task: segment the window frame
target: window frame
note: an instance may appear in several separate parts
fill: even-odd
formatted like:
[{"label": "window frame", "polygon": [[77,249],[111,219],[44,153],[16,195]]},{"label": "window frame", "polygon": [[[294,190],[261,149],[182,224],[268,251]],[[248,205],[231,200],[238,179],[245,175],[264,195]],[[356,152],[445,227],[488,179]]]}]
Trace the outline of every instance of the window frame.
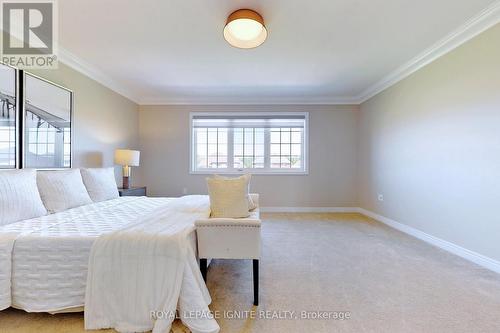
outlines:
[{"label": "window frame", "polygon": [[[190,112],[189,117],[189,133],[190,137],[189,144],[189,174],[198,175],[224,174],[233,175],[239,175],[247,173],[258,175],[309,175],[309,112]],[[197,154],[195,144],[195,133],[193,125],[193,119],[197,116],[261,116],[265,117],[280,116],[303,116],[305,122],[302,134],[302,154],[303,166],[301,169],[285,168],[272,168],[268,167],[262,168],[250,168],[238,169],[234,168],[234,156],[233,151],[234,147],[233,138],[233,128],[228,128],[228,168],[218,168],[196,169]],[[265,165],[270,165],[270,131],[264,131],[264,160]]]}]

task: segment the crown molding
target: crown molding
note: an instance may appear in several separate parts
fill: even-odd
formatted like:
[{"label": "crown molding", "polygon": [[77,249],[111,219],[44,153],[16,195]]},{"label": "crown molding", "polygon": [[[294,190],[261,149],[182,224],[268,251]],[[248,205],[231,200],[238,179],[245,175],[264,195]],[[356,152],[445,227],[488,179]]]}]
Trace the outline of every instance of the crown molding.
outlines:
[{"label": "crown molding", "polygon": [[63,63],[140,105],[219,105],[223,104],[232,105],[273,105],[277,104],[282,105],[300,104],[309,105],[358,105],[364,102],[399,82],[437,59],[441,57],[500,22],[500,0],[498,0],[468,21],[460,27],[408,62],[399,67],[365,90],[357,96],[336,97],[332,96],[299,97],[293,96],[239,96],[235,95],[225,96],[207,96],[203,97],[197,96],[171,97],[137,97],[133,92],[104,73],[93,65],[79,58],[75,55],[61,47],[59,49],[59,60]]},{"label": "crown molding", "polygon": [[448,53],[483,32],[500,22],[500,1],[496,1],[491,5],[477,15],[470,19],[460,27],[411,60],[384,77],[379,81],[365,90],[355,98],[359,104],[364,102],[397,83],[425,66]]},{"label": "crown molding", "polygon": [[138,104],[139,98],[127,88],[104,73],[99,69],[93,65],[83,60],[67,50],[59,46],[58,57],[59,61],[79,72],[84,75],[96,81],[106,87],[121,95]]},{"label": "crown molding", "polygon": [[183,98],[173,97],[175,98],[151,98],[139,99],[138,103],[141,105],[297,105],[301,104],[306,105],[358,105],[359,103],[358,99],[351,97],[328,97],[324,96],[320,97],[310,97],[304,96],[300,97],[290,96],[240,96],[230,95],[230,97],[226,96],[211,97],[211,96],[198,97],[194,96],[187,96]]}]

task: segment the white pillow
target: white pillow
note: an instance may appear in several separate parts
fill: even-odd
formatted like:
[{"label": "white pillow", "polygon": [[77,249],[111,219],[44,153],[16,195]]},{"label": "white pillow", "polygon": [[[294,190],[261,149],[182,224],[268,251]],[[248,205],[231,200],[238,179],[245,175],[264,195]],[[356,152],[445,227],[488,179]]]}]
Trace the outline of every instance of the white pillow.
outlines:
[{"label": "white pillow", "polygon": [[207,183],[210,200],[211,217],[218,218],[244,218],[249,216],[248,183],[249,178],[245,176],[234,178],[229,178],[217,176],[215,177],[207,178]]},{"label": "white pillow", "polygon": [[[257,206],[253,201],[250,195],[249,196],[250,186],[251,174],[245,174],[237,178],[242,178],[246,180],[247,184],[247,192],[248,204],[248,208],[250,211],[255,209]],[[214,175],[213,177],[219,179],[236,179],[236,178],[226,177],[218,175]]]},{"label": "white pillow", "polygon": [[44,204],[49,213],[53,213],[92,203],[88,193],[83,183],[79,169],[72,169],[68,170],[44,171],[37,171],[37,182],[39,191]]},{"label": "white pillow", "polygon": [[46,215],[47,212],[42,202],[37,186],[35,170],[26,169],[24,170],[10,170],[0,171],[0,225],[3,225],[14,222]]},{"label": "white pillow", "polygon": [[81,175],[85,186],[92,201],[97,202],[113,199],[119,197],[115,176],[114,170],[113,166],[108,168],[84,168],[80,169]]}]

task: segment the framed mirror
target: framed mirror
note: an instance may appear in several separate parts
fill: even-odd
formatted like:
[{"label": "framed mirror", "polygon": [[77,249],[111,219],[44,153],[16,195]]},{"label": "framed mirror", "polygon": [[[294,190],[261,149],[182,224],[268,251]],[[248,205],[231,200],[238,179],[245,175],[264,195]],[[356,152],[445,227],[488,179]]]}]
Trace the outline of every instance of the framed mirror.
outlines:
[{"label": "framed mirror", "polygon": [[73,92],[68,89],[29,73],[24,73],[24,104],[23,139],[24,145],[23,167],[28,168],[47,169],[70,168],[72,164],[72,126],[73,104]]},{"label": "framed mirror", "polygon": [[19,124],[18,107],[17,103],[18,99],[17,78],[17,73],[16,69],[0,63],[0,169],[14,169],[19,167],[19,142],[17,139],[19,135]]}]

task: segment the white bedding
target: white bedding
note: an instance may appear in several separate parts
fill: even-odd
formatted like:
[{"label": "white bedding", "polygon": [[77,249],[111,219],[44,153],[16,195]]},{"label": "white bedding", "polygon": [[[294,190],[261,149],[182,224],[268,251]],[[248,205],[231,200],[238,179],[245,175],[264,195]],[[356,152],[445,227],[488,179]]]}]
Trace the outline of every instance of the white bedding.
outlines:
[{"label": "white bedding", "polygon": [[[169,198],[124,197],[100,202],[37,218],[14,223],[0,227],[0,309],[11,306],[31,312],[51,312],[84,306],[88,259],[91,248],[97,236],[117,230],[173,200]],[[6,250],[14,240],[12,259],[7,251],[2,251],[2,243]],[[12,289],[8,278],[10,263],[12,261]],[[191,245],[195,251],[195,235],[191,233]],[[9,281],[8,289],[2,281]],[[6,295],[11,288],[12,295]]]},{"label": "white bedding", "polygon": [[[214,318],[208,317],[209,312],[208,305],[212,301],[198,268],[195,254],[189,245],[188,235],[195,230],[195,220],[208,218],[210,214],[210,203],[207,196],[193,195],[179,198],[149,214],[144,215],[136,222],[114,232],[103,235],[95,241],[90,254],[85,303],[85,329],[113,328],[121,332],[143,332],[151,330],[155,333],[169,332],[178,306],[180,317],[184,324],[194,333],[219,333],[219,327]],[[166,314],[158,318],[152,318],[152,311]]]}]

